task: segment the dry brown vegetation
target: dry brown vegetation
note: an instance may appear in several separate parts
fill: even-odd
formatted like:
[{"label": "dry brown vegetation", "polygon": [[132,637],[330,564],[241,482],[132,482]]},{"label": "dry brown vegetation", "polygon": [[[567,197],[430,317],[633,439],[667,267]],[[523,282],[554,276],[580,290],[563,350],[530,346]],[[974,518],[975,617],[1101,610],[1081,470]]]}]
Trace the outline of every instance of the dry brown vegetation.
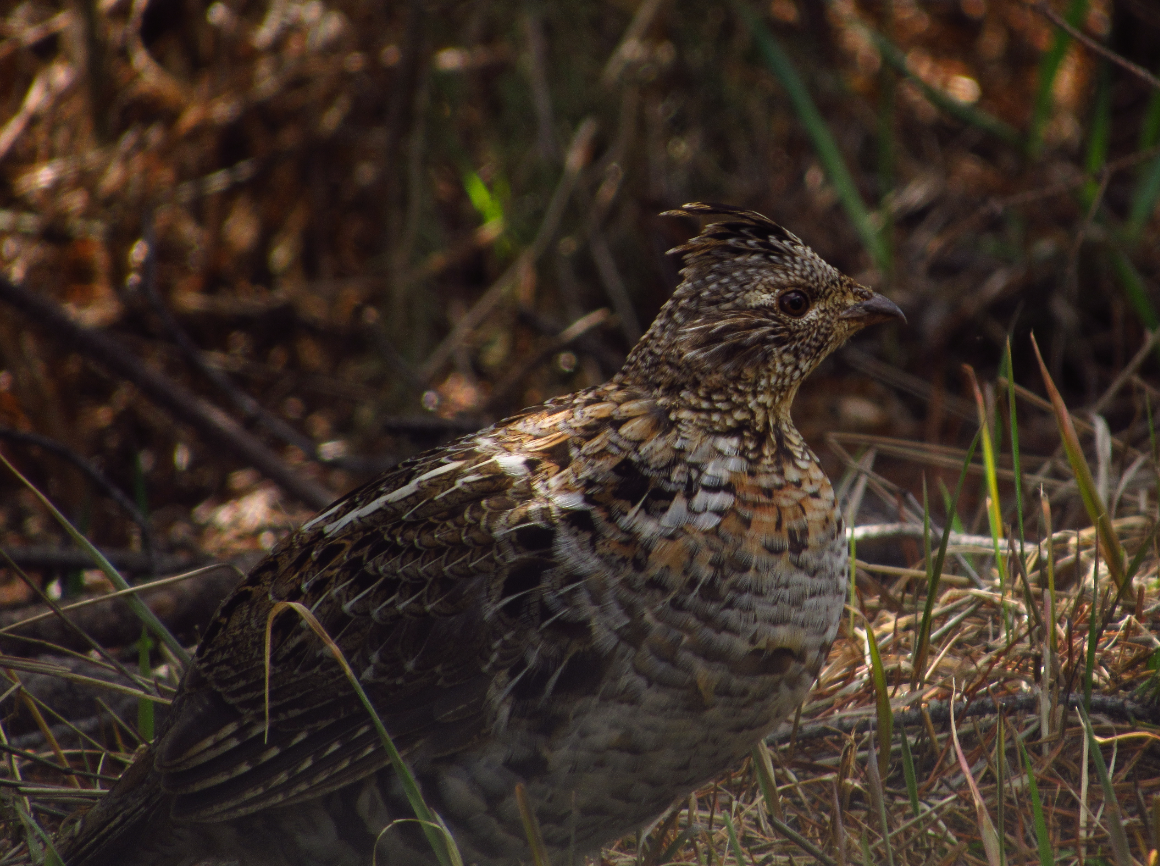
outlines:
[{"label": "dry brown vegetation", "polygon": [[[1157,572],[1157,309],[1160,304],[1160,11],[1151,0],[858,0],[691,3],[680,0],[578,0],[574,2],[303,0],[12,0],[0,8],[0,451],[135,583],[217,560],[245,565],[316,508],[383,466],[544,398],[600,382],[613,372],[678,279],[666,251],[694,229],[656,214],[691,199],[747,204],[786,225],[842,269],[892,295],[911,323],[868,335],[817,372],[794,413],[839,486],[858,541],[850,614],[820,682],[797,722],[771,737],[764,793],[751,766],[699,794],[638,845],[626,841],[604,855],[613,863],[1156,863],[1160,836],[1160,577]],[[112,589],[27,487],[5,469],[0,477],[0,740],[0,836],[15,853],[117,774],[177,682],[179,653],[141,643],[141,622],[117,601],[33,620],[49,604],[74,604]],[[237,573],[223,569],[146,589],[145,601],[188,647]],[[945,559],[938,553],[951,502],[957,509]],[[987,429],[954,496],[973,436]]]}]

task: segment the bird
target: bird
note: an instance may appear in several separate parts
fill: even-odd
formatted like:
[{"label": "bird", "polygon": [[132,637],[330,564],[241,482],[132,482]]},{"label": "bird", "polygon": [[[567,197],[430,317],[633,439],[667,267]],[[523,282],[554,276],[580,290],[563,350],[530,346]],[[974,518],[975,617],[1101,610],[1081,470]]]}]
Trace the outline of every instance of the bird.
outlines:
[{"label": "bird", "polygon": [[342,498],[294,531],[253,568],[213,617],[154,740],[88,811],[68,821],[55,843],[66,866],[354,866],[438,863],[370,714],[350,681],[354,678],[467,864],[506,866],[532,862],[523,816],[533,814],[550,864],[572,863],[654,820],[675,802],[734,767],[805,699],[835,638],[847,591],[847,543],[833,488],[791,419],[793,397],[810,371],[865,325],[906,318],[894,302],[837,271],[796,236],[754,210],[697,202],[663,214],[708,219],[700,233],[671,252],[681,257],[681,282],[609,382],[557,398],[405,462]]}]

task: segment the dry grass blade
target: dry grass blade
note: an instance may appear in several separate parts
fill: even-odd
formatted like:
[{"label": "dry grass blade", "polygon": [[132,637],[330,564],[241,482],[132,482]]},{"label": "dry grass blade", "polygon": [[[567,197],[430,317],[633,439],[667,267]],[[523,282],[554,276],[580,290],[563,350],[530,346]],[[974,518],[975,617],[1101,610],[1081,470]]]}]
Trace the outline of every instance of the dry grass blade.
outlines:
[{"label": "dry grass blade", "polygon": [[823,866],[837,866],[834,860],[827,855],[819,848],[788,825],[774,817],[770,815],[766,817],[772,828],[816,860]]},{"label": "dry grass blade", "polygon": [[752,756],[753,765],[768,812],[764,817],[774,830],[792,842],[825,866],[837,866],[833,860],[806,838],[785,823],[785,813],[773,774],[773,769],[768,746],[764,743],[759,743]]},{"label": "dry grass blade", "polygon": [[1096,740],[1088,712],[1081,706],[1076,708],[1080,717],[1090,751],[1104,795],[1104,806],[1108,813],[1108,831],[1117,866],[1133,866],[1134,862],[1131,856],[1116,793],[1100,748],[1100,743]]},{"label": "dry grass blade", "polygon": [[134,596],[146,591],[152,590],[183,582],[203,574],[222,568],[230,568],[241,577],[241,573],[236,566],[225,564],[215,564],[133,586],[111,592],[65,605],[60,605],[54,610],[45,611],[0,628],[0,634],[11,632],[43,620],[48,619],[58,614],[82,609],[116,600],[125,596]]},{"label": "dry grass blade", "polygon": [[1031,341],[1045,387],[1050,399],[1066,454],[1079,488],[1083,503],[1094,526],[1096,527],[1108,570],[1118,590],[1124,591],[1125,575],[1123,560],[1123,550],[1112,522],[1097,492],[1097,487],[1084,454],[1067,408],[1047,369],[1033,335]]},{"label": "dry grass blade", "polygon": [[[73,540],[78,545],[87,552],[97,566],[119,591],[129,590],[130,586],[111,564],[31,482],[26,478],[0,453],[0,461],[37,499],[52,515]],[[189,665],[190,655],[176,638],[157,617],[141,600],[130,594],[126,596],[126,601],[134,613],[153,634],[166,645],[176,658],[184,665]]]},{"label": "dry grass blade", "polygon": [[950,727],[954,750],[965,780],[969,788],[974,806],[978,825],[988,862],[992,866],[1002,866],[998,834],[987,811],[986,803],[972,774],[971,769],[960,744],[954,716],[953,699],[950,706]]},{"label": "dry grass blade", "polygon": [[880,760],[876,755],[876,750],[872,738],[868,743],[868,750],[866,767],[867,785],[867,790],[870,796],[871,805],[878,822],[885,854],[885,860],[886,866],[893,866],[894,862],[893,848],[887,809],[887,801],[882,779],[882,775],[879,771]]},{"label": "dry grass blade", "polygon": [[[11,670],[3,671],[15,685],[19,692],[20,700],[32,715],[43,736],[62,767],[68,767],[69,763],[55,737],[51,731],[36,702],[26,691],[20,678]],[[72,773],[65,773],[70,785],[77,788],[81,787],[79,780]]]}]

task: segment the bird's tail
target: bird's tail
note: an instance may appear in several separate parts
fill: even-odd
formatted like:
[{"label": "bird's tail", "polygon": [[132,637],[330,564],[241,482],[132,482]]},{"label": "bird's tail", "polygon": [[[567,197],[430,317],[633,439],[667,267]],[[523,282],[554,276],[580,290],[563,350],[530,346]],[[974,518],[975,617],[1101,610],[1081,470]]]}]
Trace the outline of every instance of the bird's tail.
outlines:
[{"label": "bird's tail", "polygon": [[154,762],[153,750],[150,746],[139,756],[108,793],[83,815],[70,819],[57,836],[55,847],[65,866],[178,866],[188,859],[189,848],[182,841],[183,833],[172,825],[166,800]]}]

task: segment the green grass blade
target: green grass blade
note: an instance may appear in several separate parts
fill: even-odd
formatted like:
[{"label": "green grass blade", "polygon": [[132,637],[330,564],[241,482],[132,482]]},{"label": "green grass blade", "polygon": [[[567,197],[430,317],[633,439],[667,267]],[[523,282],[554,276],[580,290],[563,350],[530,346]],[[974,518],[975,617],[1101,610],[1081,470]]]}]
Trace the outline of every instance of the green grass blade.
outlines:
[{"label": "green grass blade", "polygon": [[30,851],[33,849],[32,840],[36,839],[38,852],[43,858],[43,866],[64,866],[62,859],[55,849],[52,838],[36,821],[32,814],[25,807],[25,803],[16,799],[14,806],[18,819],[23,827]]},{"label": "green grass blade", "polygon": [[746,861],[733,823],[730,815],[728,811],[722,810],[721,815],[726,828],[730,845],[739,866],[745,866]]},{"label": "green grass blade", "polygon": [[267,618],[265,639],[267,672],[266,677],[267,699],[269,683],[269,667],[273,620],[286,609],[294,611],[326,646],[339,665],[343,673],[370,717],[395,773],[431,847],[441,866],[463,866],[463,860],[451,834],[440,817],[427,806],[417,783],[398,750],[358,678],[349,665],[342,651],[308,607],[298,602],[280,601],[275,604]]},{"label": "green grass blade", "polygon": [[550,861],[539,824],[528,798],[526,788],[522,782],[516,784],[515,789],[516,800],[531,854],[532,866],[550,866]]},{"label": "green grass blade", "polygon": [[1015,147],[1023,147],[1023,140],[1018,130],[996,117],[967,103],[960,102],[937,88],[932,86],[914,74],[909,68],[903,51],[884,35],[870,28],[859,27],[874,43],[885,63],[910,80],[930,103],[941,111],[965,124],[982,130]]},{"label": "green grass blade", "polygon": [[[47,509],[72,539],[79,546],[93,559],[95,564],[118,590],[130,590],[130,585],[108,561],[29,480],[25,477],[0,453],[0,462],[21,481]],[[191,660],[188,653],[176,638],[136,594],[127,594],[124,599],[134,613],[151,632],[168,647],[173,654],[183,665],[188,666]]]},{"label": "green grass blade", "polygon": [[484,223],[489,223],[495,220],[504,218],[504,211],[500,199],[490,191],[476,171],[469,170],[464,172],[463,183],[469,198]]},{"label": "green grass blade", "polygon": [[1160,523],[1154,525],[1135,555],[1131,561],[1126,572],[1126,582],[1130,584],[1151,551],[1152,545],[1160,531]]},{"label": "green grass blade", "polygon": [[[146,698],[139,698],[137,707],[138,721],[138,732],[143,742],[150,743],[154,735],[154,702]],[[152,678],[152,667],[150,661],[150,654],[155,645],[147,630],[144,630],[137,642],[139,671],[146,682]]]},{"label": "green grass blade", "polygon": [[920,816],[920,807],[918,795],[916,774],[912,752],[909,743],[909,739],[905,727],[901,726],[899,731],[900,735],[902,760],[905,782],[913,813],[916,818]]},{"label": "green grass blade", "polygon": [[870,655],[871,671],[876,696],[877,736],[879,746],[878,767],[880,775],[884,778],[888,775],[893,731],[893,716],[885,674],[877,641],[872,625],[867,621],[866,626],[867,641]]},{"label": "green grass blade", "polygon": [[[1054,101],[1053,92],[1057,73],[1072,40],[1069,34],[1060,29],[1056,29],[1051,46],[1040,60],[1037,92],[1027,142],[1027,152],[1033,157],[1037,157],[1042,149],[1043,131],[1050,117]],[[1087,9],[1087,0],[1072,0],[1064,14],[1065,20],[1073,26],[1078,26]]]},{"label": "green grass blade", "polygon": [[[952,513],[952,498],[951,493],[940,478],[936,478],[939,488],[944,507],[944,512],[948,515]],[[966,531],[960,515],[956,511],[951,522],[953,531],[963,533]]]},{"label": "green grass blade", "polygon": [[765,742],[759,742],[753,752],[752,757],[760,788],[770,814],[780,820],[784,820],[784,814],[773,773],[772,761],[769,749]]},{"label": "green grass blade", "polygon": [[926,476],[923,472],[922,481],[923,505],[923,550],[926,569],[927,583],[929,587],[933,580],[933,560],[931,548],[931,527],[929,501]]},{"label": "green grass blade", "polygon": [[1030,796],[1033,822],[1036,836],[1039,861],[1040,866],[1051,866],[1054,862],[1054,855],[1036,779],[1029,757],[1021,739],[1017,735],[1015,739],[1028,779],[1028,788]]},{"label": "green grass blade", "polygon": [[[29,854],[34,863],[42,863],[46,866],[63,866],[62,860],[56,852],[50,835],[41,827],[32,813],[28,797],[14,790],[11,795],[5,795],[3,799],[6,810],[10,812],[14,811],[23,830],[23,839],[27,846]],[[2,724],[0,724],[0,743],[3,747],[9,776],[13,781],[22,782],[22,777],[15,759],[15,754],[10,748],[10,742]]]},{"label": "green grass blade", "polygon": [[1014,383],[1014,374],[1010,338],[1006,342],[1004,359],[1007,387],[1007,402],[1009,418],[1009,433],[1013,464],[1016,512],[1021,554],[1025,541],[1023,502],[1023,480],[1022,476]]},{"label": "green grass blade", "polygon": [[[986,510],[991,534],[999,579],[1000,593],[1005,602],[1006,560],[1001,551],[1001,541],[1003,537],[1003,525],[997,479],[997,463],[991,431],[991,422],[984,398],[975,376],[974,370],[968,365],[964,365],[964,369],[967,373],[975,399],[983,449],[984,471],[988,502]],[[1004,608],[1004,624],[1008,624],[1007,612]]]},{"label": "green grass blade", "polygon": [[810,137],[819,160],[865,248],[879,268],[886,272],[890,270],[889,252],[873,223],[828,126],[818,110],[792,62],[777,39],[752,9],[742,0],[735,0],[734,6],[750,32],[764,61],[784,88],[799,118]]},{"label": "green grass blade", "polygon": [[[1145,111],[1141,126],[1139,145],[1139,150],[1145,150],[1154,146],[1160,141],[1160,91],[1152,90],[1148,105]],[[1159,65],[1156,71],[1160,71]]]},{"label": "green grass blade", "polygon": [[1153,330],[1160,325],[1160,319],[1144,280],[1125,253],[1113,244],[1110,248],[1110,260],[1117,278],[1133,310],[1141,323],[1149,330]]},{"label": "green grass blade", "polygon": [[667,864],[672,862],[676,857],[678,853],[689,841],[692,836],[692,827],[686,827],[677,834],[665,849],[661,852],[654,862],[662,864]]},{"label": "green grass blade", "polygon": [[838,866],[835,862],[810,841],[784,823],[784,814],[773,776],[772,765],[768,748],[764,743],[759,743],[752,754],[753,763],[767,808],[766,819],[774,830],[788,839],[824,866]]},{"label": "green grass blade", "polygon": [[1107,813],[1108,832],[1115,861],[1118,866],[1134,866],[1116,793],[1087,712],[1083,707],[1077,707],[1089,745],[1089,749],[1104,796],[1104,807]]},{"label": "green grass blade", "polygon": [[1083,187],[1084,205],[1090,207],[1100,184],[1095,178],[1103,169],[1107,160],[1111,134],[1111,90],[1109,65],[1106,60],[1100,63],[1098,74],[1095,103],[1088,136],[1088,145],[1085,157],[1085,168],[1091,177]]},{"label": "green grass blade", "polygon": [[931,623],[933,608],[945,560],[951,529],[954,523],[959,499],[961,495],[965,480],[981,437],[981,431],[976,435],[969,448],[956,487],[954,496],[950,503],[937,556],[931,571],[920,628],[915,643],[913,663],[913,683],[916,687],[924,678],[926,661],[929,650]]},{"label": "green grass blade", "polygon": [[1127,590],[1131,588],[1133,579],[1151,551],[1153,543],[1160,529],[1160,524],[1155,524],[1131,561],[1125,573],[1125,581],[1116,592],[1111,602],[1106,609],[1100,612],[1099,625],[1097,632],[1097,638],[1102,635],[1103,630],[1111,621]]},{"label": "green grass blade", "polygon": [[1151,217],[1160,198],[1160,156],[1146,165],[1137,183],[1125,228],[1126,236],[1133,245],[1139,242],[1144,226]]},{"label": "green grass blade", "polygon": [[[1108,252],[1114,272],[1131,306],[1143,325],[1150,330],[1155,329],[1160,322],[1148,288],[1121,246],[1121,242],[1134,246],[1160,195],[1160,156],[1153,163],[1151,174],[1146,173],[1135,186],[1135,193],[1127,222],[1122,232],[1111,227],[1111,242]],[[1081,196],[1086,207],[1091,207],[1100,185],[1095,176],[1106,166],[1112,132],[1112,94],[1110,68],[1106,61],[1100,65],[1095,104],[1085,159],[1085,168],[1091,177],[1084,186]],[[1151,131],[1146,127],[1145,136],[1150,137]]]},{"label": "green grass blade", "polygon": [[[1140,168],[1137,175],[1137,182],[1125,227],[1125,234],[1131,244],[1135,246],[1139,242],[1144,226],[1151,217],[1160,198],[1160,155]],[[1153,90],[1151,94],[1141,127],[1139,150],[1145,151],[1155,146],[1160,138],[1160,91]]]}]

